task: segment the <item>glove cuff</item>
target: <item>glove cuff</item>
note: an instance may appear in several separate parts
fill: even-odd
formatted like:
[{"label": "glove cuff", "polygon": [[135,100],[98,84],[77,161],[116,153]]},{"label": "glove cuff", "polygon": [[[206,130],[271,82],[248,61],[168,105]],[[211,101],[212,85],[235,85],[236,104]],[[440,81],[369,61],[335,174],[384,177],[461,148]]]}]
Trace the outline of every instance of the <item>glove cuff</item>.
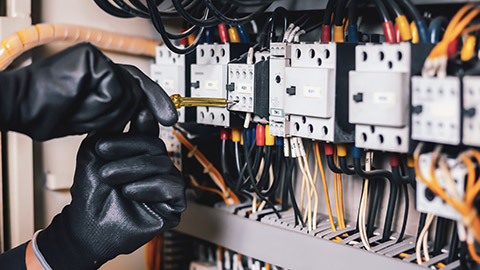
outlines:
[{"label": "glove cuff", "polygon": [[[53,270],[62,269],[76,270],[97,269],[107,261],[107,259],[100,259],[87,248],[82,245],[75,237],[75,232],[70,230],[67,221],[68,210],[67,212],[65,207],[61,214],[57,215],[46,229],[38,233],[36,240],[38,249],[43,256],[46,262]],[[70,206],[66,206],[67,210]]]},{"label": "glove cuff", "polygon": [[52,269],[48,263],[39,249],[37,243],[37,238],[38,234],[43,230],[38,230],[34,235],[31,242],[32,244],[31,246],[34,254],[37,259],[43,268],[43,269],[48,270],[52,270]]}]

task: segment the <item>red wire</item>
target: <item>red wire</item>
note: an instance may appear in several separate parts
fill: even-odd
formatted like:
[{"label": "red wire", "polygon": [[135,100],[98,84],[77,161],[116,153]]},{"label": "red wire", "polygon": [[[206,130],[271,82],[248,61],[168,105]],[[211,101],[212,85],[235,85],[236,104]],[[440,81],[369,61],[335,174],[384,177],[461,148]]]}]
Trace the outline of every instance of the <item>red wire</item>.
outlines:
[{"label": "red wire", "polygon": [[331,26],[329,25],[323,25],[322,28],[321,37],[321,41],[324,42],[331,42]]},{"label": "red wire", "polygon": [[392,22],[390,21],[388,21],[383,23],[383,27],[385,38],[387,43],[396,43],[394,32],[394,27]]},{"label": "red wire", "polygon": [[227,43],[229,42],[227,29],[225,25],[226,24],[219,24],[218,27],[220,39],[222,43]]}]

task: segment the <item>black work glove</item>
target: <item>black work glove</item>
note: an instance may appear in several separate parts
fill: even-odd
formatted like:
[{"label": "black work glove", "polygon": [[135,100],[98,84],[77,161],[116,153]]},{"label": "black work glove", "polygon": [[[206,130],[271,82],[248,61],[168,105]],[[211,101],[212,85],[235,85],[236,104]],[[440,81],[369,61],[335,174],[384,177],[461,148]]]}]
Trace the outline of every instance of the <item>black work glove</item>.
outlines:
[{"label": "black work glove", "polygon": [[78,154],[74,183],[71,189],[72,200],[52,222],[47,228],[38,235],[37,242],[40,251],[53,269],[95,269],[120,254],[128,254],[142,246],[163,231],[178,225],[181,212],[185,210],[186,205],[184,191],[184,183],[169,157],[164,144],[158,137],[140,134],[139,131],[158,134],[158,126],[154,120],[153,125],[146,128],[137,124],[154,119],[147,114],[141,113],[140,121],[132,121],[132,131],[126,134],[101,136],[88,136],[81,144]]},{"label": "black work glove", "polygon": [[137,69],[133,67],[115,64],[94,46],[88,43],[81,43],[50,57],[35,62],[31,65],[14,71],[0,72],[0,129],[16,131],[27,135],[36,140],[46,140],[71,135],[85,134],[95,130],[101,133],[122,131],[126,124],[141,107],[148,107],[157,119],[164,125],[172,125],[179,119],[174,105],[162,88]]}]

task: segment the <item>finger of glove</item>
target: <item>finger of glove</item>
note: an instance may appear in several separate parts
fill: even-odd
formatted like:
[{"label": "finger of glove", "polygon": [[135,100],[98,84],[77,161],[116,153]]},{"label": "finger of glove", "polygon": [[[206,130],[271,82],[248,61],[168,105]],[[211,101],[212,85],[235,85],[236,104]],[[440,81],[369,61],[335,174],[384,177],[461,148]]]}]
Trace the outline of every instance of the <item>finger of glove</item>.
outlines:
[{"label": "finger of glove", "polygon": [[138,113],[131,121],[129,133],[134,134],[142,134],[154,137],[158,137],[159,135],[159,127],[158,123],[151,112],[150,113],[149,109],[144,107]]},{"label": "finger of glove", "polygon": [[175,227],[180,223],[181,212],[178,212],[171,208],[171,206],[167,203],[162,202],[160,203],[145,203],[150,209],[150,210],[154,212],[154,215],[157,215],[159,218],[163,220],[163,228],[161,229],[166,230]]},{"label": "finger of glove", "polygon": [[167,150],[163,141],[157,137],[135,134],[118,134],[116,135],[112,135],[100,138],[96,145],[96,152],[103,159],[112,161],[142,155],[167,155]]},{"label": "finger of glove", "polygon": [[114,186],[137,181],[156,175],[169,174],[173,167],[173,163],[169,157],[165,155],[157,156],[144,155],[135,157],[109,162],[100,168],[100,175],[105,183]]},{"label": "finger of glove", "polygon": [[156,202],[157,203],[163,202],[168,204],[174,212],[183,212],[185,209],[185,185],[182,179],[173,175],[160,175],[127,184],[125,184],[122,188],[123,195],[128,199],[141,202],[152,203]]},{"label": "finger of glove", "polygon": [[133,77],[137,79],[139,85],[144,92],[147,98],[147,105],[155,117],[158,122],[165,126],[171,126],[175,124],[178,120],[178,113],[174,104],[170,98],[165,92],[160,85],[153,81],[136,67],[127,65],[118,65],[128,71]]}]

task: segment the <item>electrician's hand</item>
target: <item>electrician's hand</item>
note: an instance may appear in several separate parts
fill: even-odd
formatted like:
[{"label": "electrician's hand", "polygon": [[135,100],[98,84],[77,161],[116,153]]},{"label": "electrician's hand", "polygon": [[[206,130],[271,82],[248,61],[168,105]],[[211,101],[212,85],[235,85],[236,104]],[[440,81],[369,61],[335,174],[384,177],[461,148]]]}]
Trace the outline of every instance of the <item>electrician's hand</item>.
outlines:
[{"label": "electrician's hand", "polygon": [[[138,126],[137,121],[132,122],[133,131],[127,134],[111,135],[101,137],[89,135],[83,142],[78,153],[74,183],[71,190],[72,202],[63,209],[61,213],[55,217],[49,227],[38,235],[37,242],[40,251],[53,269],[96,269],[104,263],[120,254],[128,254],[139,248],[161,232],[178,225],[181,212],[185,210],[186,205],[184,191],[184,184],[179,173],[168,156],[164,143],[156,136],[143,135],[146,133],[158,134],[158,126],[154,120],[153,125],[147,128]],[[140,122],[154,118],[142,112]]]},{"label": "electrician's hand", "polygon": [[94,46],[88,43],[81,43],[50,57],[35,62],[31,65],[17,70],[0,73],[0,129],[16,131],[27,135],[36,140],[46,140],[65,136],[82,134],[96,131],[100,133],[121,132],[127,123],[141,107],[148,107],[158,121],[164,125],[173,125],[178,119],[177,112],[173,103],[163,89],[140,71],[134,67],[115,64],[103,54]]}]

